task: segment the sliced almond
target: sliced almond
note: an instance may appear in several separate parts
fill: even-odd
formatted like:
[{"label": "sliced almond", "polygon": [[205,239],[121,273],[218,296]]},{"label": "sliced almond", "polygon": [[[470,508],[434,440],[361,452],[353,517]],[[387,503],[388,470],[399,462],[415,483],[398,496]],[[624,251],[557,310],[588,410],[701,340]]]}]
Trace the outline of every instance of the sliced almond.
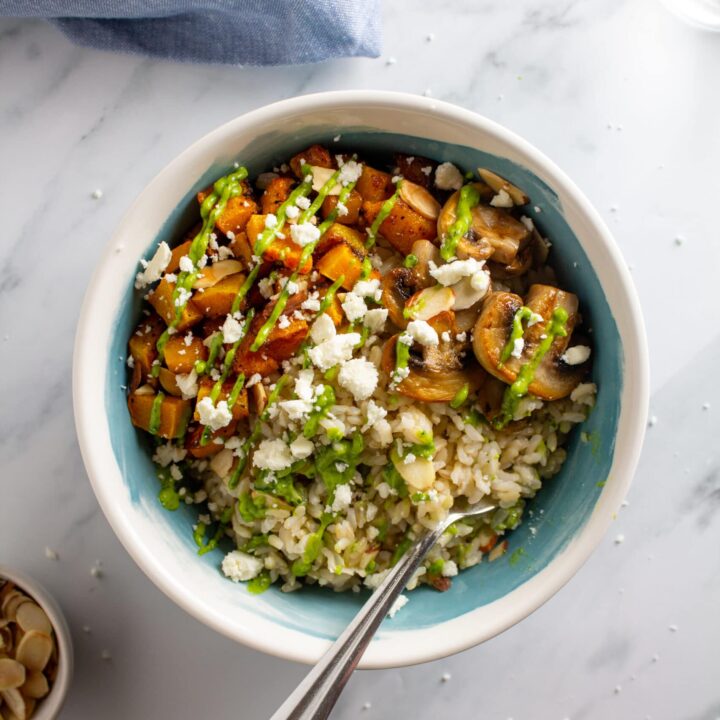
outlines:
[{"label": "sliced almond", "polygon": [[206,289],[213,286],[227,276],[241,272],[244,266],[239,261],[229,259],[217,262],[202,269],[198,277],[193,285],[193,289]]},{"label": "sliced almond", "polygon": [[433,486],[435,479],[435,471],[434,466],[431,460],[424,458],[417,458],[411,462],[407,462],[394,451],[390,453],[392,461],[396,469],[411,490],[422,491],[429,490]]},{"label": "sliced almond", "polygon": [[42,671],[45,667],[52,653],[53,647],[53,641],[48,635],[35,631],[30,631],[23,636],[17,646],[16,659],[29,669]]},{"label": "sliced almond", "polygon": [[23,664],[12,658],[0,658],[0,690],[7,690],[22,686],[26,679],[26,670]]},{"label": "sliced almond", "polygon": [[441,210],[441,204],[434,198],[430,192],[421,186],[404,179],[400,184],[399,195],[412,209],[425,218],[429,220],[437,220]]},{"label": "sliced almond", "polygon": [[454,308],[456,311],[465,310],[472,307],[480,301],[487,293],[490,286],[489,274],[482,271],[477,274],[481,274],[486,277],[478,279],[473,276],[469,276],[462,278],[459,282],[452,286],[455,297]]},{"label": "sliced almond", "polygon": [[19,608],[24,604],[33,602],[28,596],[21,593],[16,593],[9,596],[6,603],[5,602],[4,614],[6,618],[12,621],[16,621],[16,615]]},{"label": "sliced almond", "polygon": [[268,399],[267,392],[264,385],[259,382],[251,386],[250,390],[250,394],[254,404],[255,414],[257,415],[261,415],[267,406]]},{"label": "sliced almond", "polygon": [[38,699],[43,697],[49,693],[49,684],[47,679],[43,673],[35,670],[30,670],[27,674],[25,681],[20,689],[22,694],[26,697]]},{"label": "sliced almond", "polygon": [[482,168],[478,168],[478,172],[483,181],[493,189],[498,194],[502,189],[509,194],[515,206],[526,205],[529,201],[529,197],[523,191],[500,176],[487,169]]},{"label": "sliced almond", "polygon": [[29,717],[27,711],[27,704],[25,699],[17,688],[0,691],[0,695],[7,705],[7,709],[12,713],[20,720],[25,720]]},{"label": "sliced almond", "polygon": [[136,389],[133,394],[140,395],[154,395],[155,391],[153,387],[148,384],[144,384]]},{"label": "sliced almond", "polygon": [[428,320],[442,312],[450,310],[454,307],[455,297],[452,288],[437,285],[432,287],[423,289],[410,297],[406,303],[405,309],[405,313],[410,319],[424,320]]},{"label": "sliced almond", "polygon": [[0,653],[5,654],[10,654],[14,645],[13,634],[11,629],[8,625],[0,628]]},{"label": "sliced almond", "polygon": [[[318,193],[322,188],[332,177],[336,171],[335,169],[316,166],[311,166],[313,178],[312,189]],[[339,195],[341,191],[342,187],[339,182],[326,194],[328,195]]]},{"label": "sliced almond", "polygon": [[26,633],[34,630],[50,636],[52,632],[52,626],[45,612],[40,606],[33,602],[22,604],[17,610],[16,619],[17,623]]}]

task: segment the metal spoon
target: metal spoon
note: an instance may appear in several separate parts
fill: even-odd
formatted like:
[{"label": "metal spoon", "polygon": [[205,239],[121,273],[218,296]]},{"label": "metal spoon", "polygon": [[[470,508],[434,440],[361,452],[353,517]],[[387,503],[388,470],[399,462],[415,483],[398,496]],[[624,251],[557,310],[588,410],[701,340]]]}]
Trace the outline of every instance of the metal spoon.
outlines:
[{"label": "metal spoon", "polygon": [[454,510],[433,529],[420,536],[391,570],[351,623],[317,664],[276,712],[270,720],[325,720],[330,714],[340,695],[379,626],[425,556],[451,524],[463,519],[479,517],[496,509],[494,504],[480,503],[465,510]]}]

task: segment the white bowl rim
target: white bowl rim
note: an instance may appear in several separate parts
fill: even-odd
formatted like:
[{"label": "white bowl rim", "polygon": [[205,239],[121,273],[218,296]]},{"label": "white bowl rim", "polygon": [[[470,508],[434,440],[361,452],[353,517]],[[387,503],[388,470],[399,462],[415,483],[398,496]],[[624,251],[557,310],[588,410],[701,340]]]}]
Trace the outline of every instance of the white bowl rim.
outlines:
[{"label": "white bowl rim", "polygon": [[33,714],[33,720],[52,720],[57,717],[64,703],[72,680],[74,665],[73,648],[71,634],[65,618],[58,603],[42,585],[29,576],[6,565],[0,565],[0,577],[11,581],[30,596],[47,614],[55,633],[58,645],[58,670],[56,678],[47,696],[38,704],[37,709]]},{"label": "white bowl rim", "polygon": [[[259,127],[285,113],[312,112],[341,107],[370,105],[395,110],[431,112],[495,137],[544,170],[544,179],[554,190],[568,195],[595,230],[596,239],[609,261],[621,296],[607,299],[612,307],[623,306],[624,382],[618,432],[623,441],[624,453],[620,456],[616,447],[612,472],[588,520],[565,549],[532,578],[504,597],[453,619],[430,627],[397,633],[379,643],[372,641],[358,667],[372,669],[405,666],[438,659],[467,649],[497,635],[529,615],[551,598],[581,567],[600,542],[627,492],[643,446],[649,399],[649,365],[647,343],[640,305],[629,270],[605,223],[590,202],[569,177],[529,142],[502,126],[474,112],[446,102],[400,92],[365,90],[346,90],[303,95],[267,105],[234,118],[195,141],[166,166],[148,184],[125,213],[98,264],[85,295],[76,333],[73,368],[73,397],[75,420],[82,457],[96,496],[114,532],[141,569],[173,601],[197,619],[226,636],[262,652],[306,664],[316,663],[331,641],[311,637],[248,613],[248,625],[230,627],[220,614],[205,607],[156,561],[114,501],[109,485],[103,482],[103,467],[116,462],[109,441],[101,445],[96,441],[99,410],[89,397],[92,390],[82,381],[87,369],[100,362],[107,366],[106,354],[93,352],[97,345],[90,341],[98,330],[90,312],[102,292],[102,277],[108,272],[116,241],[143,196],[151,193],[205,145],[214,144],[241,131]],[[492,611],[493,622],[480,624],[472,619],[479,613]]]}]

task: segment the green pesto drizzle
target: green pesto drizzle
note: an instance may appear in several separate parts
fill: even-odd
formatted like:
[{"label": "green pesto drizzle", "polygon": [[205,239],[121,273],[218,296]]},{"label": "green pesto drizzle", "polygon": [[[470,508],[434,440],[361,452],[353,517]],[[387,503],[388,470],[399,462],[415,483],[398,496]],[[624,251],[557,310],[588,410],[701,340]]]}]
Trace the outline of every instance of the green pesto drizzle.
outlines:
[{"label": "green pesto drizzle", "polygon": [[[175,306],[175,314],[168,327],[162,334],[157,342],[157,349],[161,360],[164,354],[164,349],[171,334],[170,329],[176,328],[180,322],[192,288],[200,272],[198,265],[199,261],[206,253],[209,242],[217,220],[223,213],[231,197],[236,197],[242,193],[242,183],[249,173],[245,167],[241,167],[233,172],[219,179],[214,183],[213,190],[204,200],[200,209],[200,213],[203,224],[199,232],[192,241],[188,254],[193,264],[193,270],[189,272],[184,271],[180,272],[172,295]],[[181,293],[187,296],[184,302],[178,303]],[[153,367],[153,374],[157,375],[159,371],[159,364],[156,371]]]},{"label": "green pesto drizzle", "polygon": [[449,229],[447,235],[443,238],[440,252],[443,259],[449,261],[454,258],[460,239],[469,231],[472,221],[472,209],[478,205],[480,200],[480,196],[476,187],[470,183],[461,188],[456,208],[456,219]]},{"label": "green pesto drizzle", "polygon": [[534,313],[528,306],[522,306],[515,314],[513,318],[512,328],[510,336],[501,353],[498,366],[500,367],[511,357],[516,340],[521,339],[524,334],[524,330],[522,322],[530,320]]},{"label": "green pesto drizzle", "polygon": [[218,526],[214,535],[206,544],[199,543],[200,547],[198,551],[198,555],[203,555],[215,549],[224,535],[232,516],[233,508],[228,506],[223,512],[220,518]]},{"label": "green pesto drizzle", "polygon": [[372,224],[368,233],[368,237],[365,243],[365,247],[368,251],[373,247],[376,241],[380,226],[388,217],[399,198],[400,185],[402,181],[398,181],[395,193],[383,203],[378,214]]},{"label": "green pesto drizzle", "polygon": [[319,395],[314,399],[313,404],[314,409],[310,414],[303,428],[303,436],[309,439],[315,436],[318,431],[320,422],[328,413],[335,403],[335,393],[331,385],[325,385]]},{"label": "green pesto drizzle", "polygon": [[501,429],[512,421],[520,401],[527,394],[538,367],[549,350],[556,337],[563,337],[567,335],[566,325],[568,318],[567,311],[563,308],[559,307],[554,310],[545,332],[546,336],[537,347],[531,359],[521,367],[514,382],[506,388],[502,401],[501,412],[493,422],[494,428]]},{"label": "green pesto drizzle", "polygon": [[396,356],[395,369],[393,373],[393,382],[397,383],[403,380],[402,371],[409,366],[408,365],[410,354],[410,345],[402,342],[398,339],[395,346],[395,352]]},{"label": "green pesto drizzle", "polygon": [[459,409],[466,401],[468,397],[469,391],[469,384],[465,383],[457,392],[451,401],[450,406],[454,409]]},{"label": "green pesto drizzle", "polygon": [[403,264],[405,268],[412,269],[418,264],[419,260],[416,254],[411,253],[406,256]]},{"label": "green pesto drizzle", "polygon": [[166,395],[161,391],[158,392],[153,401],[150,416],[148,431],[153,435],[157,435],[160,428],[161,422],[162,404]]},{"label": "green pesto drizzle", "polygon": [[241,455],[239,461],[232,474],[228,482],[228,486],[231,490],[236,487],[247,465],[250,451],[260,436],[262,423],[269,419],[269,412],[271,408],[278,400],[284,386],[289,382],[290,378],[288,375],[282,375],[268,396],[267,405],[264,411],[256,421],[250,435],[246,440],[241,447]]},{"label": "green pesto drizzle", "polygon": [[213,367],[216,359],[223,344],[223,336],[222,332],[217,332],[211,339],[210,347],[207,360],[197,360],[194,367],[197,375],[202,375],[208,373]]}]

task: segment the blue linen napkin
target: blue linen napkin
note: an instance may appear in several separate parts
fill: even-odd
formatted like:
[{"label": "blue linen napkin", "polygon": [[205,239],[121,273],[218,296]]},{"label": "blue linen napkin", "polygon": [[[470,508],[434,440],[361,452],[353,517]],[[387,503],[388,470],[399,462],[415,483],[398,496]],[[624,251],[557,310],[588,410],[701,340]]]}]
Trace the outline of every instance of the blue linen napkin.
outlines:
[{"label": "blue linen napkin", "polygon": [[0,0],[0,16],[50,18],[72,40],[80,45],[185,61],[249,65],[279,65],[317,62],[341,56],[379,56],[381,43],[381,15],[380,0]]}]

